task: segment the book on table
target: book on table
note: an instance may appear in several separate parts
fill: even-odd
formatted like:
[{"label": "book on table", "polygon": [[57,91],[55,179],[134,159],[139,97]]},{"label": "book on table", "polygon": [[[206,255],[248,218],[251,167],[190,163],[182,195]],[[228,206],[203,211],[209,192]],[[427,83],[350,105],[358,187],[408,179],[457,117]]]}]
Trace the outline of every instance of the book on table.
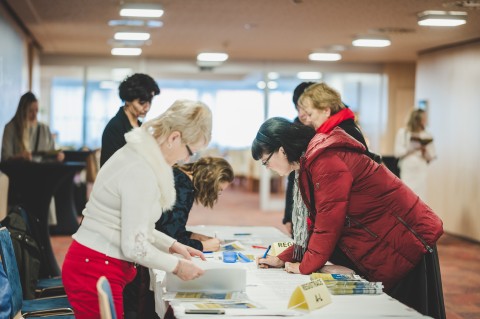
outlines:
[{"label": "book on table", "polygon": [[338,274],[316,273],[312,273],[310,277],[311,280],[322,279],[329,290],[331,294],[335,295],[352,294],[381,294],[383,291],[383,284],[380,282],[370,282],[357,275],[353,274]]}]

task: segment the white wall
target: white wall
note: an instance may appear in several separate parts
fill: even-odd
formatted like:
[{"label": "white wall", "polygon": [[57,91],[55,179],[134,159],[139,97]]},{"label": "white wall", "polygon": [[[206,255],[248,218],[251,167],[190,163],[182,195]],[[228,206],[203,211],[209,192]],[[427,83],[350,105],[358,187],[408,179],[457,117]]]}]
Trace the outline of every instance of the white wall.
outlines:
[{"label": "white wall", "polygon": [[480,153],[480,39],[476,42],[420,55],[417,66],[415,98],[416,102],[423,100],[428,100],[429,129],[433,135],[438,154],[438,159],[432,163],[429,172],[427,202],[443,220],[445,231],[480,241],[480,171],[479,167]]}]

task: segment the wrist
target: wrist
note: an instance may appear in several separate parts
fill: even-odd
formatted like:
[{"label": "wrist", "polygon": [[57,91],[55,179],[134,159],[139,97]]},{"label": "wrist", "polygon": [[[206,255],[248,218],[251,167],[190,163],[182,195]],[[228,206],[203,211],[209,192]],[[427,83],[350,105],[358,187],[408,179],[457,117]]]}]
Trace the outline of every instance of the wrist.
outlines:
[{"label": "wrist", "polygon": [[179,273],[181,265],[181,261],[179,259],[178,262],[175,268],[172,272],[173,274],[177,275]]}]

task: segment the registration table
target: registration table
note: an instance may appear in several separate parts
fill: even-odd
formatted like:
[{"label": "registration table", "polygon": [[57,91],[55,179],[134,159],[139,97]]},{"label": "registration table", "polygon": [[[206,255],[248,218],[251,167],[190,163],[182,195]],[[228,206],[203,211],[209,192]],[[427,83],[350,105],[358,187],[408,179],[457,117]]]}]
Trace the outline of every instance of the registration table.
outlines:
[{"label": "registration table", "polygon": [[[221,318],[247,317],[251,318],[274,317],[302,317],[302,319],[325,318],[362,318],[430,318],[420,314],[384,293],[376,295],[332,295],[332,302],[322,308],[308,312],[288,309],[288,304],[291,296],[296,287],[310,281],[309,276],[296,274],[290,274],[281,269],[258,269],[254,262],[246,263],[225,264],[216,258],[208,258],[207,262],[221,263],[226,267],[242,267],[246,269],[247,279],[245,293],[249,301],[261,307],[250,309],[241,309],[227,308]],[[244,253],[248,255],[260,256],[264,254],[265,249],[253,247],[265,247],[274,242],[292,241],[289,237],[274,227],[266,227],[194,226],[187,229],[191,231],[211,236],[215,236],[226,241],[237,240],[245,247]],[[152,285],[155,295],[157,312],[162,319],[169,305],[175,317],[181,319],[201,319],[213,316],[202,314],[185,314],[185,305],[189,303],[173,297],[165,289],[165,272],[152,270]]]}]

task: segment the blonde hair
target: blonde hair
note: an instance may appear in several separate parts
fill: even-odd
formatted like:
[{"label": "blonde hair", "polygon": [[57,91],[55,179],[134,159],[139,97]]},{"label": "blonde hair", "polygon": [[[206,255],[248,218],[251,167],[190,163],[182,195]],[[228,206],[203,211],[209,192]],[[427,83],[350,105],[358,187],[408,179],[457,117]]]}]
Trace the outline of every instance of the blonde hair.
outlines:
[{"label": "blonde hair", "polygon": [[326,84],[324,82],[312,85],[306,89],[299,99],[299,104],[302,108],[306,101],[310,101],[313,107],[320,110],[329,109],[331,110],[331,115],[338,113],[341,110],[345,108],[344,104],[342,103],[340,94],[335,90]]},{"label": "blonde hair", "polygon": [[161,115],[141,125],[156,138],[162,141],[166,139],[172,132],[177,131],[181,133],[183,142],[187,144],[194,144],[203,141],[206,145],[211,141],[212,121],[212,115],[208,106],[202,102],[187,100],[177,100]]},{"label": "blonde hair", "polygon": [[220,184],[224,182],[232,183],[234,179],[234,173],[232,167],[225,159],[216,157],[204,157],[195,162],[177,166],[179,168],[185,172],[192,174],[192,181],[195,192],[195,202],[201,204],[206,207],[212,208],[218,199],[218,195],[220,190]]},{"label": "blonde hair", "polygon": [[407,127],[410,132],[420,132],[424,130],[425,128],[422,122],[425,111],[421,109],[416,109],[411,112],[409,119],[407,123]]}]

